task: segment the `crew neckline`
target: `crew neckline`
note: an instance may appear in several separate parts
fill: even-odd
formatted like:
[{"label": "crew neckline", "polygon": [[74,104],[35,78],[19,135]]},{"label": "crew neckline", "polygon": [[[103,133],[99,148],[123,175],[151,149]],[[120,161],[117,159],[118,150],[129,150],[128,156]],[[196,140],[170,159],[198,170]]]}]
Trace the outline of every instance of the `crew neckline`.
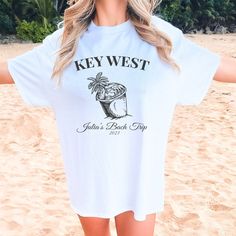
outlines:
[{"label": "crew neckline", "polygon": [[109,34],[118,32],[127,31],[132,28],[133,25],[130,19],[131,18],[127,18],[129,19],[124,22],[120,23],[116,25],[110,26],[100,25],[96,25],[92,19],[88,27],[88,32],[99,33],[109,33]]}]

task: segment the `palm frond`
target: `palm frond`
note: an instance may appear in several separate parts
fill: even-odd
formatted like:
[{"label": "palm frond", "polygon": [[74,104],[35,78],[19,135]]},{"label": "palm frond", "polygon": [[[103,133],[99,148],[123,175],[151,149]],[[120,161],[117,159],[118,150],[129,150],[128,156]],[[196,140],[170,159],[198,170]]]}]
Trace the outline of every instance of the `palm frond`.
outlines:
[{"label": "palm frond", "polygon": [[102,72],[100,72],[96,75],[96,79],[98,79],[99,80],[102,75]]},{"label": "palm frond", "polygon": [[98,84],[96,84],[92,87],[91,94],[97,91],[97,88]]},{"label": "palm frond", "polygon": [[108,83],[109,82],[108,79],[100,79],[101,82],[105,82]]},{"label": "palm frond", "polygon": [[86,79],[90,80],[95,81],[96,78],[92,77],[90,77]]},{"label": "palm frond", "polygon": [[107,82],[100,82],[102,83],[98,83],[105,87],[107,84]]},{"label": "palm frond", "polygon": [[104,76],[101,76],[101,79],[104,79],[108,81],[108,78]]},{"label": "palm frond", "polygon": [[95,92],[99,92],[107,86],[109,82],[108,78],[104,76],[102,76],[102,72],[99,72],[94,79],[94,77],[90,77],[86,79],[93,81],[89,83],[88,88],[91,89],[91,94],[93,94]]},{"label": "palm frond", "polygon": [[89,89],[90,89],[94,86],[94,82],[90,82],[92,83],[89,83],[88,88]]}]

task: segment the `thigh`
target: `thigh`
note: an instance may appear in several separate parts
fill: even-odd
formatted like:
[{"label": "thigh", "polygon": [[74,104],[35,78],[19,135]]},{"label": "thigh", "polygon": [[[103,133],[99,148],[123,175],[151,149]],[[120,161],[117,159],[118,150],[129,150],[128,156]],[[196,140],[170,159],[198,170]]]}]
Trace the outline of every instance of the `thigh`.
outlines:
[{"label": "thigh", "polygon": [[154,232],[156,213],[146,215],[146,220],[142,221],[137,221],[134,219],[134,215],[133,211],[127,211],[115,216],[115,221],[116,229],[118,236],[153,236]]},{"label": "thigh", "polygon": [[93,235],[100,236],[111,236],[110,231],[109,224],[110,218],[89,217],[84,217],[77,214],[81,223],[82,227],[84,231],[85,236],[95,236]]}]

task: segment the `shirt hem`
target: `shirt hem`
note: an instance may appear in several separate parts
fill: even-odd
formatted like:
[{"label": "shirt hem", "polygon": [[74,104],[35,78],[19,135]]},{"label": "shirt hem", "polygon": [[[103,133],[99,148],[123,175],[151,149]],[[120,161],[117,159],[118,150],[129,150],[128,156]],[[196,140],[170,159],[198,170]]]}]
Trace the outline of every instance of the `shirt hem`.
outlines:
[{"label": "shirt hem", "polygon": [[137,221],[142,221],[146,220],[146,216],[147,214],[151,214],[156,213],[158,214],[163,212],[164,211],[164,207],[161,207],[154,210],[154,209],[145,213],[144,215],[146,215],[143,217],[137,217],[133,208],[129,207],[121,209],[123,210],[114,211],[113,213],[109,214],[99,214],[97,213],[93,214],[85,213],[77,209],[74,205],[70,204],[71,207],[73,211],[77,214],[78,214],[83,217],[93,217],[108,218],[112,218],[124,212],[129,211],[133,211],[134,215],[134,219]]}]

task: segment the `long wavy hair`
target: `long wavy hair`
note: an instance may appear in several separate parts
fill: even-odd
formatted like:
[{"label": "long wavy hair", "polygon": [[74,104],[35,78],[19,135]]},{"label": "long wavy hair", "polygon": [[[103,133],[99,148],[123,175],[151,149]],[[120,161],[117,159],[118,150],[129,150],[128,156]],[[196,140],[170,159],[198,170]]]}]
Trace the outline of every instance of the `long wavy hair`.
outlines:
[{"label": "long wavy hair", "polygon": [[[72,61],[72,59],[76,51],[80,36],[86,31],[91,21],[95,16],[96,12],[95,4],[96,0],[68,0],[69,7],[65,10],[64,14],[64,18],[62,23],[64,28],[63,31],[60,48],[57,52],[57,54],[51,77],[52,79],[58,77],[57,81],[57,85],[59,85],[63,71]],[[179,71],[179,66],[175,62],[170,56],[173,45],[171,39],[163,32],[158,29],[158,28],[151,24],[151,17],[156,7],[160,4],[161,0],[127,0],[127,13],[137,32],[143,40],[155,46],[158,54],[161,59]]]}]

